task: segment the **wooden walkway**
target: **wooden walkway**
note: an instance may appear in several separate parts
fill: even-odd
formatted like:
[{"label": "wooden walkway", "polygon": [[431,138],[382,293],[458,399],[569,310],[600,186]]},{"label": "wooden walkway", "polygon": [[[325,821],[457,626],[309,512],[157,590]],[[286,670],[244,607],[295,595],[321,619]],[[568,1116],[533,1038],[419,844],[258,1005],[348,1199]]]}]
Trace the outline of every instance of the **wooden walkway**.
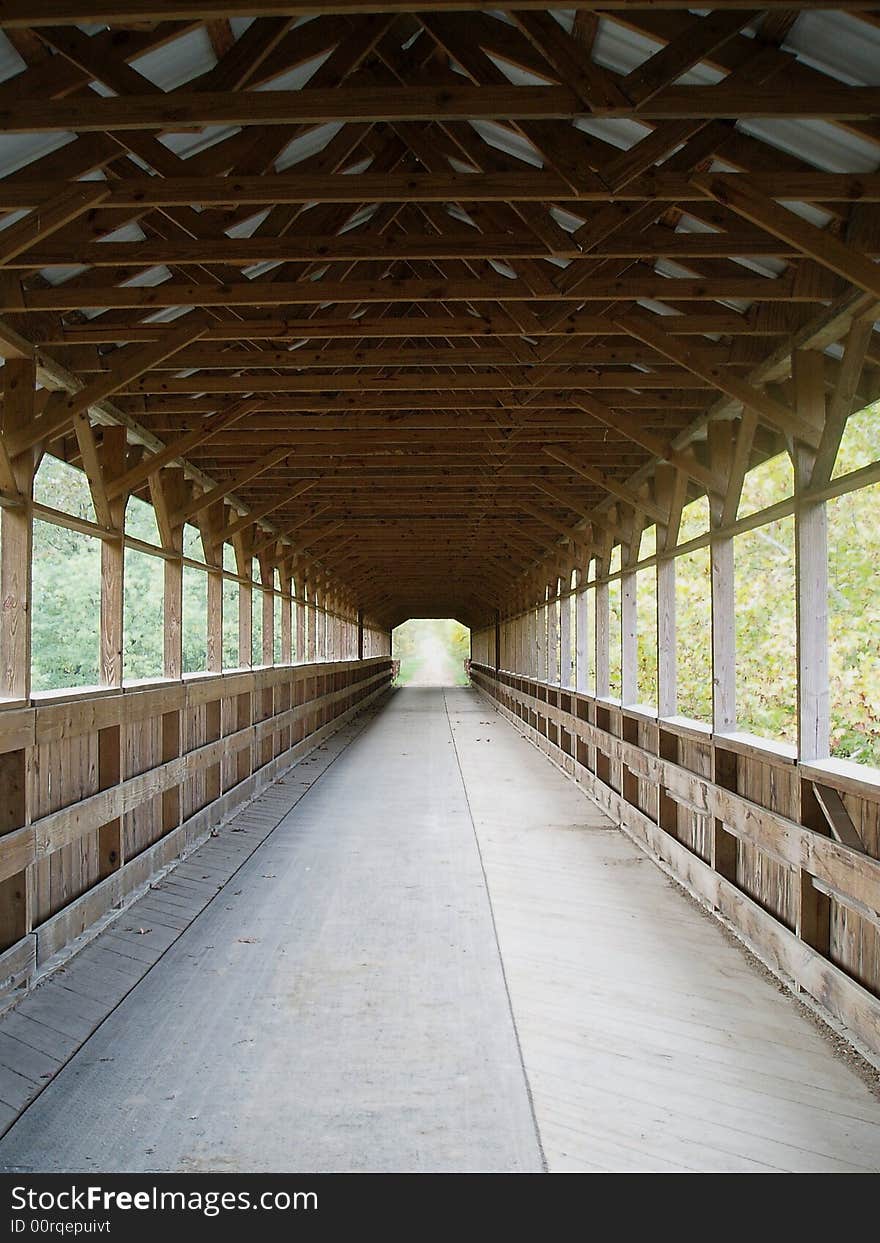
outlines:
[{"label": "wooden walkway", "polygon": [[861,1071],[836,1052],[826,1032],[473,690],[410,689],[395,693],[385,707],[343,731],[238,816],[0,1024],[0,1095],[7,1124],[26,1106],[0,1143],[0,1170],[412,1169],[572,1170],[726,1170],[868,1171],[880,1169],[880,1102]]}]

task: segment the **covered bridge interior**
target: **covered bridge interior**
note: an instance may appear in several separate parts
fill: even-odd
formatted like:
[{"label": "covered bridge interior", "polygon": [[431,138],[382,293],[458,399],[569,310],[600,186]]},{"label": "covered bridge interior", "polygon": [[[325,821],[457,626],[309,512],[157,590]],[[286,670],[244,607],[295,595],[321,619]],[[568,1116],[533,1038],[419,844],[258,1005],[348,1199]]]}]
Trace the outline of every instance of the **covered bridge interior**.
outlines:
[{"label": "covered bridge interior", "polygon": [[[870,549],[880,478],[880,340],[880,20],[870,4],[688,7],[613,0],[599,11],[527,3],[512,9],[429,0],[415,13],[381,1],[6,0],[0,6],[0,859],[0,1166],[5,1169],[877,1169],[880,1165],[880,699],[880,591]],[[394,690],[390,631],[409,617],[456,618],[471,630],[470,688]],[[774,550],[773,572],[744,571],[750,538]],[[840,550],[869,561],[865,580],[841,585]],[[838,657],[847,636],[861,635],[843,675]]]}]

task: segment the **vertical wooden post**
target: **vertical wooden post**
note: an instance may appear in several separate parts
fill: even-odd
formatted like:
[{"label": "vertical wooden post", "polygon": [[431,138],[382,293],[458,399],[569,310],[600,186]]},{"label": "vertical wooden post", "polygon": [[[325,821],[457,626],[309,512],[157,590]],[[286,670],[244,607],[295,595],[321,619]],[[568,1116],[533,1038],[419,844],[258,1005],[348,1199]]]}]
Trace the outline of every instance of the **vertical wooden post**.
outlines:
[{"label": "vertical wooden post", "polygon": [[[101,540],[101,599],[99,677],[102,686],[121,687],[124,673],[124,638],[123,629],[124,607],[124,567],[125,563],[124,534],[125,515],[128,498],[127,492],[108,503],[106,517],[115,533],[115,538]],[[127,451],[126,430],[122,427],[105,427],[101,450],[101,462],[104,478],[108,482],[122,474],[126,467]]]},{"label": "vertical wooden post", "polygon": [[[657,561],[656,572],[658,676],[658,712],[660,717],[674,716],[677,712],[677,648],[676,625],[676,558],[671,556]],[[682,509],[687,495],[687,479],[683,472],[665,464],[659,464],[655,469],[655,493],[658,504],[668,513],[668,522],[656,525],[657,552],[672,552],[678,541]]]},{"label": "vertical wooden post", "polygon": [[292,598],[293,590],[292,565],[289,559],[284,559],[279,566],[279,573],[281,593],[281,664],[288,665],[293,664],[293,603]]},{"label": "vertical wooden post", "polygon": [[547,598],[547,662],[546,681],[551,684],[559,684],[560,678],[559,633],[559,602],[558,597],[559,581],[557,577],[548,585]]},{"label": "vertical wooden post", "polygon": [[[795,493],[797,504],[795,519],[797,650],[798,656],[798,749],[800,761],[810,761],[827,758],[830,747],[830,711],[828,645],[828,553],[826,502],[806,502],[800,497],[809,484],[815,468],[816,454],[798,442],[794,449]],[[796,400],[799,414],[820,427],[824,419],[825,405],[823,357],[819,351],[796,351],[793,359]]]},{"label": "vertical wooden post", "polygon": [[[29,450],[12,461],[12,472],[21,500],[20,504],[3,508],[0,514],[0,594],[2,598],[2,677],[0,681],[0,696],[21,701],[29,699],[31,674],[33,511],[33,486],[39,454]],[[29,426],[35,417],[36,372],[34,360],[27,358],[7,358],[3,370],[4,400],[2,409],[0,429],[4,436]]]},{"label": "vertical wooden post", "polygon": [[631,704],[636,702],[638,693],[637,684],[638,653],[637,616],[637,574],[631,570],[621,576],[621,625],[622,639],[621,662],[621,700],[623,704]]},{"label": "vertical wooden post", "polygon": [[364,659],[365,654],[364,639],[364,617],[363,612],[360,608],[357,613],[357,658],[360,660]]},{"label": "vertical wooden post", "polygon": [[577,570],[576,582],[577,586],[575,627],[576,633],[576,656],[575,685],[578,693],[587,693],[589,686],[589,657],[588,640],[589,626],[588,622],[589,598],[587,589],[588,567]]},{"label": "vertical wooden post", "polygon": [[570,590],[570,575],[564,582],[564,590],[560,595],[560,617],[559,621],[560,639],[560,686],[567,688],[572,686],[572,633],[571,616],[572,612]]},{"label": "vertical wooden post", "polygon": [[[732,536],[717,534],[717,528],[722,524],[729,497],[709,492],[711,539],[711,598],[713,729],[715,733],[731,732],[736,727],[736,664],[734,566],[734,545]],[[728,478],[733,449],[731,431],[728,425],[715,422],[708,425],[709,445],[713,466],[722,477]]]},{"label": "vertical wooden post", "polygon": [[[0,510],[0,596],[3,602],[0,617],[0,698],[28,701],[31,689],[32,577],[33,537],[33,485],[40,452],[34,449],[11,459],[12,479],[21,499],[19,504]],[[0,415],[0,433],[5,436],[31,424],[35,415],[36,370],[32,359],[7,358],[3,371],[4,400]],[[0,881],[0,950],[14,944],[32,928],[32,869],[27,868]],[[28,782],[26,750],[18,749],[0,756],[0,834],[22,827],[28,820]]]},{"label": "vertical wooden post", "polygon": [[[609,587],[607,580],[598,582],[595,589],[595,643],[596,697],[607,698],[610,692],[610,610]],[[608,558],[603,558],[601,562],[597,561],[597,577],[602,577],[608,573]]]},{"label": "vertical wooden post", "polygon": [[302,664],[306,662],[308,645],[307,618],[305,599],[306,584],[304,578],[294,565],[294,589],[296,593],[295,614],[295,652],[297,664]]},{"label": "vertical wooden post", "polygon": [[221,501],[199,512],[198,520],[204,556],[207,567],[206,639],[207,671],[221,673],[223,665],[223,545],[222,534],[224,505]]},{"label": "vertical wooden post", "polygon": [[267,554],[259,557],[261,592],[262,637],[261,652],[261,663],[265,666],[274,666],[274,633],[275,625],[274,602],[274,558]]},{"label": "vertical wooden post", "polygon": [[181,468],[168,468],[150,476],[149,480],[151,496],[163,549],[174,555],[164,558],[164,672],[166,677],[178,679],[182,676],[183,581],[182,549],[183,543],[183,525],[173,519],[191,496],[191,489]]},{"label": "vertical wooden post", "polygon": [[238,655],[239,665],[244,668],[252,667],[253,663],[253,560],[250,543],[245,541],[243,534],[233,536],[233,548],[235,553],[237,572],[245,581],[239,584],[239,651]]},{"label": "vertical wooden post", "polygon": [[317,594],[309,582],[305,587],[308,606],[307,625],[308,630],[307,645],[307,663],[315,663],[317,659]]}]

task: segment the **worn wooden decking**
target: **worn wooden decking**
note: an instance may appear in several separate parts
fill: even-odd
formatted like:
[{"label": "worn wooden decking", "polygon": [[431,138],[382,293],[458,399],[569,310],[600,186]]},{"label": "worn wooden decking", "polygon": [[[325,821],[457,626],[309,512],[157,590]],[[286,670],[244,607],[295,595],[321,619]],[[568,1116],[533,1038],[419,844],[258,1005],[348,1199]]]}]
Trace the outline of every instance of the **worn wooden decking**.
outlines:
[{"label": "worn wooden decking", "polygon": [[356,722],[255,802],[0,1023],[0,1095],[7,1124],[32,1101],[0,1142],[2,1169],[540,1169],[561,1170],[875,1170],[880,1168],[880,1103],[861,1072],[836,1052],[826,1033],[479,695],[469,690],[401,690],[361,728]]}]

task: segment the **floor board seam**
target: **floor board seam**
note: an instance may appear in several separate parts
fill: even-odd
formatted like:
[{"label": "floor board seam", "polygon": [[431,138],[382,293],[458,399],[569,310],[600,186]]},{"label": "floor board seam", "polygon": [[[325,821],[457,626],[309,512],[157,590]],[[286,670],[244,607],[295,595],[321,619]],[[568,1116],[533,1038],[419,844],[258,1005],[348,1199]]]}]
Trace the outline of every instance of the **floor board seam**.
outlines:
[{"label": "floor board seam", "polygon": [[456,763],[467,809],[481,871],[493,935],[520,1065],[543,1172],[549,1174],[549,1167],[538,1122],[531,1085],[525,1061],[502,952],[491,894],[480,842],[473,814],[449,711],[448,703],[444,687],[443,692],[444,710],[456,759]]}]

